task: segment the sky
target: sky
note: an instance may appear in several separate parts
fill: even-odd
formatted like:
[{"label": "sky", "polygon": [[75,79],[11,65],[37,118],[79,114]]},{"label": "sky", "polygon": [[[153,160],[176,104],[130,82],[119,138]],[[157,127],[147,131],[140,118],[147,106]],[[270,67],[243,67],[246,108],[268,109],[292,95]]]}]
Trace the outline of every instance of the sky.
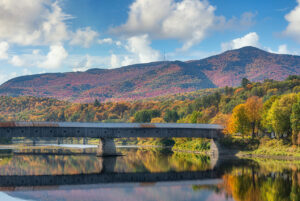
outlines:
[{"label": "sky", "polygon": [[300,0],[145,0],[0,0],[0,84],[14,77],[33,74],[53,72],[69,72],[84,71],[91,68],[115,68],[133,64],[164,60],[179,60],[183,61],[201,59],[227,50],[240,48],[244,46],[254,46],[274,53],[300,55]]}]

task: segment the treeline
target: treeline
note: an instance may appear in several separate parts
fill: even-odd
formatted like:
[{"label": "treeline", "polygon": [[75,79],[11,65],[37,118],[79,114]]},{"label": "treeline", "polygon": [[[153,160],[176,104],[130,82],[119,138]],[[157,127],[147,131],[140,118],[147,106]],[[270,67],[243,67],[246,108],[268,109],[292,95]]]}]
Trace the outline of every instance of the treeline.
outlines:
[{"label": "treeline", "polygon": [[235,133],[245,136],[250,135],[255,136],[261,133],[273,133],[278,137],[285,137],[292,141],[292,136],[295,145],[298,139],[295,136],[299,135],[299,108],[300,76],[289,76],[286,80],[282,81],[266,80],[262,83],[258,82],[251,82],[246,79],[242,79],[240,87],[228,87],[216,89],[209,89],[183,94],[153,98],[142,101],[128,102],[112,102],[102,103],[97,100],[93,103],[83,104],[66,102],[48,98],[22,97],[0,97],[0,121],[65,121],[88,122],[147,122],[160,123],[165,122],[172,123],[214,123],[226,126],[226,131],[231,134]]}]

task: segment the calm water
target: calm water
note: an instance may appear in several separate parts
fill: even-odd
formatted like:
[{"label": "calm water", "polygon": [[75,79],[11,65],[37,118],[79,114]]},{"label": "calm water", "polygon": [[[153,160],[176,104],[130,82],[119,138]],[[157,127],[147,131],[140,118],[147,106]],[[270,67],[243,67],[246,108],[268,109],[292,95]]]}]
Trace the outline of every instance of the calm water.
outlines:
[{"label": "calm water", "polygon": [[[217,161],[208,157],[194,154],[173,153],[164,149],[119,148],[119,152],[123,152],[124,156],[113,158],[102,158],[94,156],[95,146],[60,146],[60,150],[53,154],[54,145],[42,147],[36,147],[32,149],[18,148],[4,149],[0,150],[0,200],[66,200],[70,201],[99,200],[122,200],[131,201],[140,200],[147,201],[153,200],[157,201],[194,200],[212,201],[217,200],[249,200],[253,201],[266,200],[300,200],[300,162],[295,162],[268,160],[231,160]],[[9,183],[4,183],[5,179],[11,179]],[[48,180],[42,175],[47,175]],[[25,182],[20,185],[20,181]]]}]

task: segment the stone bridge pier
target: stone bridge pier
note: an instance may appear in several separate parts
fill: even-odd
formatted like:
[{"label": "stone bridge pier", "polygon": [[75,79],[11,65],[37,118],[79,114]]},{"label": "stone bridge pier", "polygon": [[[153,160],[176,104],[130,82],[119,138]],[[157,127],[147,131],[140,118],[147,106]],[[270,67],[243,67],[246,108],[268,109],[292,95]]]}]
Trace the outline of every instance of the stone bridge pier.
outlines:
[{"label": "stone bridge pier", "polygon": [[114,140],[114,138],[100,138],[99,143],[97,150],[97,156],[103,157],[108,156],[117,156],[121,155],[116,151],[116,146]]},{"label": "stone bridge pier", "polygon": [[[98,147],[97,148],[97,156],[101,157],[110,156],[120,156],[121,154],[116,151],[116,146],[114,140],[114,138],[110,138],[106,137],[104,138],[100,138]],[[218,161],[219,155],[225,155],[227,154],[227,150],[223,149],[218,140],[219,139],[211,139],[210,144],[210,149],[209,153],[213,160],[214,160]]]}]

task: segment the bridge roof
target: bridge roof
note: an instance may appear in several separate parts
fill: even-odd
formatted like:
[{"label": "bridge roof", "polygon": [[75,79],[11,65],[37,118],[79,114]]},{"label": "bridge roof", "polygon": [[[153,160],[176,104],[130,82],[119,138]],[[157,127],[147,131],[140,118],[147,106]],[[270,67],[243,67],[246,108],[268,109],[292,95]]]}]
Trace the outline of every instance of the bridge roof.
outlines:
[{"label": "bridge roof", "polygon": [[66,128],[70,127],[70,128],[74,127],[79,128],[178,128],[207,129],[216,129],[220,130],[223,129],[223,126],[215,124],[195,124],[173,123],[95,123],[63,122],[2,122],[1,124],[0,122],[0,127],[62,127]]}]

